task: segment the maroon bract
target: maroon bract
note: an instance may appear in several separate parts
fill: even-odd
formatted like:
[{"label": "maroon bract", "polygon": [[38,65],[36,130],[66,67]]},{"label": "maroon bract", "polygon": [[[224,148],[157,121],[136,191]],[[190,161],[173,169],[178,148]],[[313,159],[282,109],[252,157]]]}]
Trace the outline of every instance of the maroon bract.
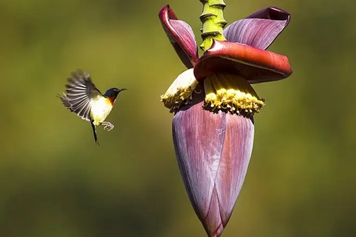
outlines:
[{"label": "maroon bract", "polygon": [[[198,53],[198,49],[193,31],[187,23],[178,19],[176,15],[168,4],[159,11],[159,17],[163,27],[170,41],[181,60],[188,68],[192,68],[198,61],[198,72],[194,72],[198,79],[206,77],[206,71],[200,68],[200,64],[211,66],[215,64],[220,66],[225,64],[229,61],[232,61],[231,65],[222,66],[224,70],[231,67],[231,71],[236,71],[249,75],[253,75],[250,83],[270,81],[286,78],[291,75],[292,71],[287,57],[266,50],[289,23],[290,19],[290,14],[284,10],[274,7],[269,7],[252,14],[246,18],[241,20],[235,21],[224,30],[224,35],[228,41],[216,43],[199,59]],[[253,69],[257,71],[256,73],[250,73]],[[234,44],[228,43],[233,41]],[[250,80],[250,78],[245,79]]]}]

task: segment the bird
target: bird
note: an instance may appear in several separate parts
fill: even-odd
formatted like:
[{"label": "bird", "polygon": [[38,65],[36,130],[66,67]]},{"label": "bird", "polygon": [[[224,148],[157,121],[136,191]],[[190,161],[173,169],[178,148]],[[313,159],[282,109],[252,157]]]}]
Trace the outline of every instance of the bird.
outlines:
[{"label": "bird", "polygon": [[112,110],[116,99],[118,95],[121,91],[128,90],[125,88],[109,88],[103,95],[97,88],[92,81],[89,73],[79,69],[76,71],[71,73],[71,77],[67,79],[68,81],[65,92],[62,93],[62,95],[58,95],[63,105],[72,112],[76,113],[80,117],[84,120],[89,121],[91,125],[93,131],[94,139],[95,143],[100,146],[100,144],[97,137],[96,126],[100,125],[104,125],[104,130],[110,131],[114,128],[113,124],[105,120]]}]

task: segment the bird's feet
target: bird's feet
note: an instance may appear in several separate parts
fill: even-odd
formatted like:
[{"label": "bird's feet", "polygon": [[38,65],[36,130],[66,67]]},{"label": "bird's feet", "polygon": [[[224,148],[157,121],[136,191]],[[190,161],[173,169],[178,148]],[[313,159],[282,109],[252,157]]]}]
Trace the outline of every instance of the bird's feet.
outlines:
[{"label": "bird's feet", "polygon": [[114,127],[114,125],[112,123],[104,121],[105,122],[103,122],[100,124],[104,126],[104,130],[111,131]]}]

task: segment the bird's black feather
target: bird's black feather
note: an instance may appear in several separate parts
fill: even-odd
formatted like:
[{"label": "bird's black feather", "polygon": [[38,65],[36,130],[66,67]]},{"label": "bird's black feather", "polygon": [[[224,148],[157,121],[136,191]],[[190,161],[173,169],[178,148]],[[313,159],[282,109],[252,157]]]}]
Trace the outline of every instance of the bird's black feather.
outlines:
[{"label": "bird's black feather", "polygon": [[72,77],[68,79],[68,83],[66,86],[66,90],[60,98],[64,106],[68,108],[72,112],[74,112],[83,119],[89,121],[91,120],[90,115],[90,99],[98,95],[102,95],[103,94],[99,91],[91,80],[89,73],[85,72],[81,70],[76,70],[78,71],[71,73]]}]

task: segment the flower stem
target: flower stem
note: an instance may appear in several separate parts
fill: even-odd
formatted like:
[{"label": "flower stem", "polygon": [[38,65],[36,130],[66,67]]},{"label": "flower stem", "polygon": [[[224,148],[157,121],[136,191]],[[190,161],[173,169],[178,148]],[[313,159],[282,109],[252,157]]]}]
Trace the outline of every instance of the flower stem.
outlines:
[{"label": "flower stem", "polygon": [[226,40],[223,34],[223,29],[227,23],[223,16],[223,11],[226,5],[223,0],[200,0],[203,4],[203,11],[201,15],[200,14],[200,19],[202,23],[201,36],[203,41],[200,47],[204,52],[211,47],[213,40]]}]

